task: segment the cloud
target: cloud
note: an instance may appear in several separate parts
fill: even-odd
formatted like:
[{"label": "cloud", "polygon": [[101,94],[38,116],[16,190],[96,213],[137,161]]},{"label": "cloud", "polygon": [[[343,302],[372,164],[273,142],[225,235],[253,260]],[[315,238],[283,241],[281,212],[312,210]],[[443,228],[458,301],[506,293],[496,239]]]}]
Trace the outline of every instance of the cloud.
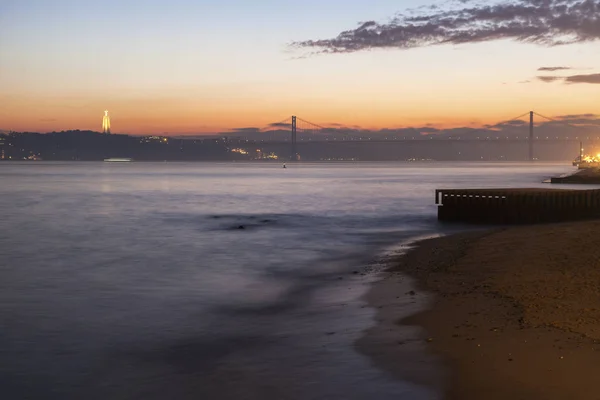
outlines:
[{"label": "cloud", "polygon": [[[523,137],[529,133],[529,114],[528,112],[519,117],[481,126],[464,126],[451,128],[435,127],[436,123],[431,123],[415,126],[375,129],[368,129],[355,125],[348,126],[338,123],[332,123],[324,124],[330,127],[319,130],[307,130],[299,129],[298,134],[305,137],[310,136],[312,141],[327,138],[394,137],[398,138],[415,139],[434,136],[465,139],[490,136],[509,137]],[[600,134],[600,114],[590,113],[557,115],[547,119],[536,113],[534,119],[536,136],[579,136]],[[227,132],[221,132],[217,135],[231,137],[244,138],[250,140],[290,140],[290,126],[269,130],[268,126],[276,124],[267,125],[267,130],[262,130],[254,127],[233,129]]]},{"label": "cloud", "polygon": [[555,119],[565,122],[571,125],[590,126],[600,126],[600,115],[588,113],[589,114],[583,114],[567,115],[556,117]]},{"label": "cloud", "polygon": [[313,49],[318,53],[349,53],[380,48],[408,49],[435,45],[473,43],[507,39],[547,46],[554,46],[574,43],[591,42],[600,39],[600,24],[597,17],[600,12],[600,0],[518,0],[514,2],[503,2],[491,5],[487,4],[472,4],[469,0],[457,2],[459,6],[453,8],[446,4],[445,8],[422,8],[406,14],[399,14],[386,23],[371,21],[363,22],[355,29],[342,32],[335,38],[300,41],[292,43],[292,47],[302,49]]},{"label": "cloud", "polygon": [[588,113],[584,114],[577,114],[565,115],[557,117],[555,118],[558,119],[564,120],[579,119],[593,119],[600,118],[600,115],[591,113]]},{"label": "cloud", "polygon": [[275,123],[269,124],[269,127],[281,127],[290,128],[292,126],[291,123],[279,122],[277,123]]},{"label": "cloud", "polygon": [[[429,124],[420,126],[397,128],[387,128],[376,130],[365,129],[357,126],[353,127],[340,126],[327,128],[316,132],[310,132],[312,140],[319,140],[318,137],[325,138],[372,137],[422,138],[431,136],[466,139],[480,137],[525,137],[529,131],[529,119],[528,114],[519,119],[509,120],[477,127],[434,128]],[[600,133],[600,115],[589,113],[557,116],[553,116],[551,121],[538,116],[534,117],[536,135],[543,136],[581,136]],[[289,129],[283,129],[269,132],[273,135],[265,138],[265,132],[259,131],[246,131],[238,129],[233,131],[220,133],[221,135],[246,138],[252,140],[289,140]],[[307,135],[310,133],[299,130],[299,136]]]},{"label": "cloud", "polygon": [[581,83],[596,84],[600,84],[600,73],[595,73],[597,74],[578,75],[568,76],[563,80],[567,83]]},{"label": "cloud", "polygon": [[528,122],[525,121],[520,119],[515,120],[505,121],[495,125],[493,126],[497,127],[501,127],[505,126],[508,127],[521,126],[528,123]]},{"label": "cloud", "polygon": [[572,84],[582,83],[593,84],[600,84],[600,72],[595,74],[574,75],[565,77],[557,76],[537,76],[537,79],[547,83],[558,81],[561,81],[565,83]]},{"label": "cloud", "polygon": [[537,71],[547,71],[551,72],[565,70],[569,70],[573,68],[569,67],[541,67],[537,69],[539,70]]},{"label": "cloud", "polygon": [[544,82],[548,83],[553,82],[558,80],[562,80],[564,79],[563,77],[553,76],[537,76],[537,79]]},{"label": "cloud", "polygon": [[232,131],[240,133],[253,132],[260,132],[260,128],[254,127],[245,127],[241,128],[233,128]]}]

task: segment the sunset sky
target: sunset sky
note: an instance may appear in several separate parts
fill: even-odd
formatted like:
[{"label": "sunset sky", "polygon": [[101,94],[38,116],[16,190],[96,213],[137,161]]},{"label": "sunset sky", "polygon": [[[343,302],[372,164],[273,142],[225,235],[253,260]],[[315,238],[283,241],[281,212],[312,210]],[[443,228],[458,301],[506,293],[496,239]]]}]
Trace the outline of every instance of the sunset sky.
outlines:
[{"label": "sunset sky", "polygon": [[[76,129],[100,130],[104,108],[110,112],[114,133],[211,133],[246,127],[261,127],[294,114],[321,125],[333,124],[356,125],[369,129],[412,126],[470,126],[496,122],[534,110],[552,116],[600,112],[600,26],[587,18],[600,16],[600,1],[550,1],[539,7],[540,0],[512,1],[513,7],[487,7],[478,2],[433,2],[420,0],[210,0],[0,0],[0,130],[41,131]],[[561,3],[575,6],[566,27],[551,20],[561,9]],[[466,13],[471,21],[457,28],[453,27],[457,17]],[[435,3],[441,7],[412,10]],[[560,39],[576,43],[555,45]],[[527,26],[515,26],[515,21],[521,24],[528,17]],[[567,69],[540,70],[559,66]]]}]

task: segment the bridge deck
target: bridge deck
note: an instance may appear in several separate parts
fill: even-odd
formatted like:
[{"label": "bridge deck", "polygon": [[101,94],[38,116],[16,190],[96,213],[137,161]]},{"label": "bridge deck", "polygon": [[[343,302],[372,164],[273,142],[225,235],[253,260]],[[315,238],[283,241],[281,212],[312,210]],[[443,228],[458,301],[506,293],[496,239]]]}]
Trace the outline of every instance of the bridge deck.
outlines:
[{"label": "bridge deck", "polygon": [[574,190],[535,188],[499,188],[495,189],[439,189],[435,191],[436,201],[438,205],[438,219],[444,221],[457,221],[475,223],[504,223],[508,224],[554,222],[593,218],[600,218],[600,189],[590,190]]}]

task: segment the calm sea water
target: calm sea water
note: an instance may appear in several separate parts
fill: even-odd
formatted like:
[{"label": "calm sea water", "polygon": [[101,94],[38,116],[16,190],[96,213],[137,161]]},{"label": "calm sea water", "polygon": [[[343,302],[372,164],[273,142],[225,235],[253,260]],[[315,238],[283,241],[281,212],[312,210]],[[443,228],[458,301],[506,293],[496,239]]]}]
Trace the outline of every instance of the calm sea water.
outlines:
[{"label": "calm sea water", "polygon": [[353,349],[353,343],[372,322],[374,312],[360,300],[372,279],[352,272],[365,270],[398,243],[419,236],[449,231],[436,222],[433,189],[447,187],[543,186],[541,179],[572,170],[569,165],[485,164],[297,164],[284,169],[275,164],[133,163],[39,163],[0,163],[0,392],[5,399],[405,399],[435,398],[435,391],[394,380]]}]

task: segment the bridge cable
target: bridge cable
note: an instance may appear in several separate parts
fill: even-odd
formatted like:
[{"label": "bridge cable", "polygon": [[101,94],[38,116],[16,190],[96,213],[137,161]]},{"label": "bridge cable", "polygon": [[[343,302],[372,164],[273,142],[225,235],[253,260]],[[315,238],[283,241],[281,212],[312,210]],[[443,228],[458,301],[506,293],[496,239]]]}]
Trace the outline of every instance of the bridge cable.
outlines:
[{"label": "bridge cable", "polygon": [[[483,133],[488,135],[492,135],[494,132],[489,130],[490,128],[481,127],[479,128],[472,128],[471,132],[468,133],[472,134],[476,134]],[[494,125],[498,125],[517,120],[529,114],[529,112],[528,112],[513,118],[500,121]]]},{"label": "bridge cable", "polygon": [[282,125],[287,123],[287,122],[291,120],[292,117],[287,117],[287,118],[281,121],[269,124],[269,125],[266,126],[269,128],[274,128],[281,127],[277,125]]},{"label": "bridge cable", "polygon": [[546,119],[553,122],[566,125],[572,128],[580,129],[584,129],[586,128],[582,127],[570,124],[570,123],[554,119],[540,114],[536,112],[533,113],[538,116]]},{"label": "bridge cable", "polygon": [[519,116],[515,117],[514,118],[501,121],[496,124],[497,125],[518,120],[523,117],[528,115],[531,112],[528,112]]},{"label": "bridge cable", "polygon": [[290,125],[291,127],[291,121],[290,123],[291,117],[289,117],[279,122],[269,124],[266,128],[264,126],[260,131],[260,132],[265,134],[270,133],[272,134],[277,132],[286,127],[282,125]]},{"label": "bridge cable", "polygon": [[319,129],[326,129],[326,128],[316,124],[312,123],[301,118],[297,117],[297,120],[309,125],[310,125]]}]

